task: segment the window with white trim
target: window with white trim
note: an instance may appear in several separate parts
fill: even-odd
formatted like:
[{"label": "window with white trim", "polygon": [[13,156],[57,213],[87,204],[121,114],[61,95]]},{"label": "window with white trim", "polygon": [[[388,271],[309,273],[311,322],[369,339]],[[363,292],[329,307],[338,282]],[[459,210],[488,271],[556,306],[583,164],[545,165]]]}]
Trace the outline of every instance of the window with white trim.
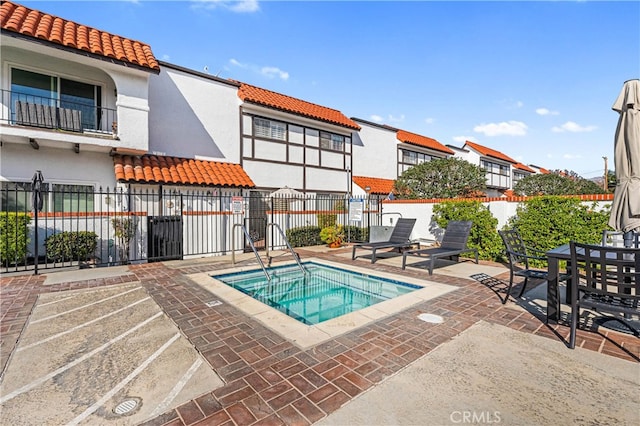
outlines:
[{"label": "window with white trim", "polygon": [[254,120],[254,135],[258,137],[270,138],[271,139],[286,140],[286,124],[282,122],[275,121],[256,117]]},{"label": "window with white trim", "polygon": [[514,170],[513,175],[513,185],[517,184],[518,182],[529,175],[528,173],[525,173],[517,171]]},{"label": "window with white trim", "polygon": [[486,173],[486,180],[487,186],[493,187],[508,188],[510,185],[510,166],[493,162],[486,160],[481,160],[481,167]]},{"label": "window with white trim", "polygon": [[[42,212],[58,213],[63,212],[73,213],[82,212],[93,212],[95,199],[94,188],[92,185],[75,185],[48,183],[42,183],[43,201],[43,205]],[[2,211],[15,212],[29,212],[33,210],[31,191],[31,182],[1,182],[0,185]]]},{"label": "window with white trim", "polygon": [[102,87],[56,76],[15,68],[11,68],[11,106],[13,115],[17,101],[41,105],[45,105],[79,111],[81,112],[81,125],[83,129],[99,129],[98,117],[102,102]]},{"label": "window with white trim", "polygon": [[344,136],[331,133],[327,132],[320,132],[320,147],[325,150],[344,151],[345,138]]}]

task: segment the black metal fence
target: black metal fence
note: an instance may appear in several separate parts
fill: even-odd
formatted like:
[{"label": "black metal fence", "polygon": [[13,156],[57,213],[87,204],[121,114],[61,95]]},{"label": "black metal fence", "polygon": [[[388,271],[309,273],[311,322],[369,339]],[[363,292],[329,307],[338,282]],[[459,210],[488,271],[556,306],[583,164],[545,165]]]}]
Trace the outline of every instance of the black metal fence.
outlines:
[{"label": "black metal fence", "polygon": [[[267,224],[276,224],[285,232],[295,228],[320,226],[328,220],[347,226],[347,241],[355,241],[358,235],[368,235],[368,227],[380,224],[380,205],[377,199],[352,200],[345,196],[274,196],[256,191],[245,193],[233,193],[226,190],[201,188],[189,191],[164,191],[124,188],[96,190],[86,187],[55,185],[43,185],[42,198],[42,210],[36,212],[33,207],[34,199],[30,184],[13,184],[3,183],[1,191],[0,240],[2,271],[8,272],[80,266],[107,266],[229,254],[233,251],[246,251],[249,245],[240,226],[246,227],[255,247],[264,250],[267,239],[271,249],[281,249],[287,247],[281,235]],[[360,227],[364,232],[349,232]]]}]

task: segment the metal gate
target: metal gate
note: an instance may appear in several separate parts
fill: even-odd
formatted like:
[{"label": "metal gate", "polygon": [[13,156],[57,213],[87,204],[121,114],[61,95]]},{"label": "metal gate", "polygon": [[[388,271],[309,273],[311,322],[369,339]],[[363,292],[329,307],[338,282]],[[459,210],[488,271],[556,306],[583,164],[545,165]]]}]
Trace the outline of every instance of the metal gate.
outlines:
[{"label": "metal gate", "polygon": [[181,260],[183,257],[183,225],[181,216],[148,216],[148,262],[172,260]]},{"label": "metal gate", "polygon": [[[249,215],[244,219],[244,224],[250,235],[257,250],[265,250],[265,242],[267,219],[268,219],[267,212],[270,208],[269,199],[264,197],[259,191],[251,191],[249,199]],[[250,252],[251,248],[245,240],[244,252]]]}]

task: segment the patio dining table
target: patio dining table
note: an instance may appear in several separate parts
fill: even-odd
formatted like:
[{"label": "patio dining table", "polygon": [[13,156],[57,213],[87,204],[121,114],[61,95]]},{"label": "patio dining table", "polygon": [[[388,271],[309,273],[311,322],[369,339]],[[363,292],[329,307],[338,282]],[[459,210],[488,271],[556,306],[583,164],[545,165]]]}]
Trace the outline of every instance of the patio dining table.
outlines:
[{"label": "patio dining table", "polygon": [[[547,323],[553,324],[558,322],[560,318],[560,304],[561,304],[559,288],[560,274],[559,263],[563,260],[569,262],[571,258],[570,244],[564,244],[546,252],[548,263],[547,307]],[[571,283],[572,279],[570,273],[567,279],[566,304],[571,303],[570,299]],[[633,261],[629,261],[629,266],[633,266]]]},{"label": "patio dining table", "polygon": [[[560,307],[559,280],[560,276],[559,263],[562,259],[568,261],[571,259],[570,244],[565,244],[548,251],[546,254],[548,261],[548,274],[547,297],[547,323],[557,323],[560,317]],[[570,285],[570,276],[567,281],[568,290]],[[567,289],[567,297],[569,293]]]}]

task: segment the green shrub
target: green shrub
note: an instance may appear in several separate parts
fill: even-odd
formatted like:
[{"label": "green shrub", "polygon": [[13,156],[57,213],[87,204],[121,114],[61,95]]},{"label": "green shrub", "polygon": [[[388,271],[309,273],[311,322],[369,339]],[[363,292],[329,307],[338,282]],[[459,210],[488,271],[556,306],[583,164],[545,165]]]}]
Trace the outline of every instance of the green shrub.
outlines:
[{"label": "green shrub", "polygon": [[516,228],[527,245],[538,250],[547,251],[574,240],[586,243],[597,244],[601,242],[603,230],[610,229],[607,224],[610,214],[609,209],[596,210],[596,203],[585,205],[576,197],[548,196],[541,196],[528,199],[519,205],[515,216],[509,219],[507,227]]},{"label": "green shrub", "polygon": [[319,245],[323,244],[320,235],[321,228],[317,226],[304,226],[306,227],[291,228],[286,231],[286,235],[292,247],[299,247]]},{"label": "green shrub", "polygon": [[45,245],[47,257],[53,260],[87,260],[94,252],[97,246],[97,236],[94,232],[82,231],[76,232],[64,232],[49,236],[45,241]]},{"label": "green shrub", "polygon": [[498,220],[491,213],[488,208],[478,201],[448,201],[434,205],[434,219],[439,226],[444,229],[450,220],[469,221],[473,222],[468,242],[468,247],[478,249],[479,258],[487,260],[501,260],[503,248],[502,242],[497,232]]},{"label": "green shrub", "polygon": [[3,265],[15,264],[21,262],[25,259],[27,253],[28,235],[28,225],[31,221],[31,217],[24,213],[0,212],[0,259]]},{"label": "green shrub", "polygon": [[[337,225],[337,213],[317,213],[317,217],[318,227],[321,229]],[[345,212],[348,209],[345,205],[345,200],[335,200],[332,205],[333,211]]]},{"label": "green shrub", "polygon": [[321,229],[331,226],[335,226],[337,222],[337,215],[335,214],[323,213],[318,213],[317,216],[318,227]]},{"label": "green shrub", "polygon": [[363,228],[351,225],[349,226],[344,226],[344,231],[345,235],[349,242],[358,241],[363,241],[367,242],[369,239],[369,228]]}]

